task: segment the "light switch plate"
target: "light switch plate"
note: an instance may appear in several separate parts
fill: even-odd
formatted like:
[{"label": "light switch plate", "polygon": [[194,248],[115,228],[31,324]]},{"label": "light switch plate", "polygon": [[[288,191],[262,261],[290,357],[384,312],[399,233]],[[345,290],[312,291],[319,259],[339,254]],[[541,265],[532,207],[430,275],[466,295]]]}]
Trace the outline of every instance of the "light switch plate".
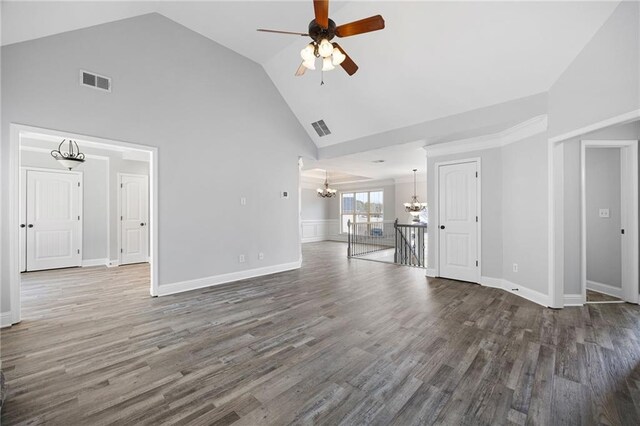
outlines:
[{"label": "light switch plate", "polygon": [[610,216],[610,212],[608,208],[603,208],[599,209],[599,217],[602,218],[609,218]]}]

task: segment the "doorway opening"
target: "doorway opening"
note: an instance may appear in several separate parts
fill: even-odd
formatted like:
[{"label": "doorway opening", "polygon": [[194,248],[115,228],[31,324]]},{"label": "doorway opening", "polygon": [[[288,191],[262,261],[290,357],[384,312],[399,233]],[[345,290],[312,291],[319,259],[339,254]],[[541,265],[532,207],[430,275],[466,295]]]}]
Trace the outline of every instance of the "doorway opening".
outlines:
[{"label": "doorway opening", "polygon": [[638,158],[637,141],[604,141],[582,140],[581,147],[581,287],[583,303],[638,303]]},{"label": "doorway opening", "polygon": [[[10,250],[11,325],[22,321],[23,300],[29,309],[36,307],[29,304],[40,295],[45,299],[56,292],[72,293],[91,304],[89,292],[98,287],[109,293],[127,294],[131,290],[120,283],[134,283],[138,290],[156,296],[158,284],[157,245],[157,148],[29,126],[11,124],[10,161],[11,214],[8,220],[12,230],[10,237]],[[85,162],[72,170],[68,170],[50,155],[64,138],[77,142],[85,156]],[[140,262],[136,266],[116,267]]]}]

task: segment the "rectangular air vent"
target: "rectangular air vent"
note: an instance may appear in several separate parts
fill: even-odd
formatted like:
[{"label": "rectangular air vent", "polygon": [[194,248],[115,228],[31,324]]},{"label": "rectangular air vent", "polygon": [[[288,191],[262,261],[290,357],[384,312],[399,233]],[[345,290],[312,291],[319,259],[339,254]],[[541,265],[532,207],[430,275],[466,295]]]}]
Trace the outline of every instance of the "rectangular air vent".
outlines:
[{"label": "rectangular air vent", "polygon": [[322,137],[331,134],[331,132],[326,125],[323,119],[318,121],[311,124],[315,130],[320,137]]},{"label": "rectangular air vent", "polygon": [[87,71],[81,70],[80,73],[80,84],[84,86],[90,87],[96,89],[111,92],[111,79],[107,77],[101,76]]}]

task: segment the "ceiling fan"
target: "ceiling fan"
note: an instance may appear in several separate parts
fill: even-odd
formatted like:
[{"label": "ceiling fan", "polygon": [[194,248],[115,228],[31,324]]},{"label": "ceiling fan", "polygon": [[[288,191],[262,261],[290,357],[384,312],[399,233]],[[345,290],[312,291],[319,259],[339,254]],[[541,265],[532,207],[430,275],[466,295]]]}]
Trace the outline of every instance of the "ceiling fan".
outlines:
[{"label": "ceiling fan", "polygon": [[303,75],[307,69],[315,70],[315,63],[318,58],[322,58],[322,71],[329,71],[340,65],[349,75],[353,75],[359,68],[339,44],[331,41],[335,36],[342,38],[384,29],[385,23],[381,15],[377,15],[360,20],[337,26],[333,20],[329,19],[329,0],[313,0],[315,17],[309,24],[307,33],[303,33],[265,29],[260,29],[256,31],[304,36],[310,37],[313,41],[306,46],[301,52],[302,62],[294,75],[299,76]]}]

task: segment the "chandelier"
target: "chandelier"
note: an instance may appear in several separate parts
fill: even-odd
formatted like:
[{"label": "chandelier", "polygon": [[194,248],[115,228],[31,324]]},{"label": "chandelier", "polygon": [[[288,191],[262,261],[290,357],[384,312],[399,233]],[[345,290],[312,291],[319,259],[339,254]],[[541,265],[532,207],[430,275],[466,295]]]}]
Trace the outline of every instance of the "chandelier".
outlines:
[{"label": "chandelier", "polygon": [[316,58],[322,58],[322,71],[328,71],[332,70],[346,59],[346,55],[333,43],[330,42],[327,38],[323,38],[318,42],[314,41],[308,44],[301,52],[301,56],[303,60],[303,66],[308,69],[315,70],[315,64]]},{"label": "chandelier", "polygon": [[416,175],[417,169],[413,169],[414,177],[414,193],[412,197],[411,202],[407,203],[404,203],[405,209],[406,212],[410,213],[413,217],[412,222],[420,222],[419,214],[426,209],[427,203],[420,203],[417,197],[416,182]]},{"label": "chandelier", "polygon": [[71,140],[68,140],[69,147],[67,152],[62,152],[62,147],[66,140],[65,138],[60,144],[57,150],[51,151],[51,156],[55,159],[66,168],[70,170],[81,164],[85,161],[85,155],[81,153],[78,146],[76,142]]},{"label": "chandelier", "polygon": [[326,170],[325,172],[325,177],[324,188],[318,188],[317,190],[317,194],[319,197],[326,198],[330,198],[335,196],[337,192],[337,190],[329,188],[328,178],[328,174]]}]

